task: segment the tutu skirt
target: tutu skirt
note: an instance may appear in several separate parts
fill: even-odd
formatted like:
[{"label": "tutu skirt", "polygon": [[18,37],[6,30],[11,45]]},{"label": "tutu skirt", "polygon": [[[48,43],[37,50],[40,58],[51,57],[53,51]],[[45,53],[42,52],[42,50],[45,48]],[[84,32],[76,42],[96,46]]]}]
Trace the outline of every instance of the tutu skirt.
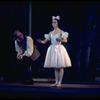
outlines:
[{"label": "tutu skirt", "polygon": [[71,61],[67,51],[63,45],[61,44],[57,44],[59,45],[51,45],[48,47],[45,59],[44,66],[46,68],[59,68],[63,67],[63,68],[67,67],[71,67],[72,65],[71,66]]}]

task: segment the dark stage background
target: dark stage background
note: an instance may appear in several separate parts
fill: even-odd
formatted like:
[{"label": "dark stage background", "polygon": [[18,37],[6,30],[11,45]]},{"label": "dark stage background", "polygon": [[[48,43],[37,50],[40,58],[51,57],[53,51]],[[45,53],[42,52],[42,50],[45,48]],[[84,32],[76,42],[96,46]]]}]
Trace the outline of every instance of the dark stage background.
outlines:
[{"label": "dark stage background", "polygon": [[[59,27],[63,30],[68,32],[69,34],[68,43],[61,43],[64,45],[68,52],[72,62],[72,67],[70,68],[65,68],[64,79],[64,80],[69,81],[95,81],[95,77],[100,77],[100,67],[100,44],[99,46],[100,40],[100,35],[99,37],[100,29],[100,2],[98,1],[31,1],[32,5],[32,22],[31,20],[32,26],[32,38],[34,39],[34,43],[38,46],[37,47],[41,54],[39,61],[33,67],[32,65],[33,78],[54,78],[54,70],[52,69],[47,69],[43,68],[46,52],[50,44],[50,42],[49,42],[45,45],[37,43],[35,40],[39,38],[44,39],[44,34],[48,34],[52,30],[51,21],[52,16],[60,15],[61,17],[61,22]],[[17,81],[17,74],[18,74],[16,62],[16,52],[15,52],[13,36],[14,30],[19,29],[25,33],[27,35],[29,35],[29,2],[27,1],[15,1],[3,2],[4,1],[0,2],[0,32],[1,36],[0,43],[0,56],[1,60],[0,69],[0,77],[4,77],[4,80],[11,81]]]}]

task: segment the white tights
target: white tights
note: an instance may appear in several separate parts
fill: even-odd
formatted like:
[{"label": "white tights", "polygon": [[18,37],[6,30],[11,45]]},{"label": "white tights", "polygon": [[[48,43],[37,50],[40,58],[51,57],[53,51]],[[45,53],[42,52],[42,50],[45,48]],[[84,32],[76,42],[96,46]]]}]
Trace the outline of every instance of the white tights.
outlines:
[{"label": "white tights", "polygon": [[64,73],[64,69],[62,68],[55,68],[55,80],[56,80],[55,84],[61,84],[62,82],[63,77]]}]

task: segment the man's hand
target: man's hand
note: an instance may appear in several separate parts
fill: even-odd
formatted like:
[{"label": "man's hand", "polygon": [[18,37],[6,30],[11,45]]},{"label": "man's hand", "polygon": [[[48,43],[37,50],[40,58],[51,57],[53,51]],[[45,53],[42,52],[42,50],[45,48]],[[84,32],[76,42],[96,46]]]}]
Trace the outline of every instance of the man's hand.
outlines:
[{"label": "man's hand", "polygon": [[19,55],[18,54],[17,59],[23,59],[23,55]]}]

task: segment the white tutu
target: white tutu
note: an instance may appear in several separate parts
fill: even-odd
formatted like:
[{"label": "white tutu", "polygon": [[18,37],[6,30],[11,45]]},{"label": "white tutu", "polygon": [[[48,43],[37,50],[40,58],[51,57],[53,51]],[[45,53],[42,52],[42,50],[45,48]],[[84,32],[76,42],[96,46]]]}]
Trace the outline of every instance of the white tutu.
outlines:
[{"label": "white tutu", "polygon": [[[45,68],[59,68],[64,67],[62,68],[67,67],[71,67],[72,65],[71,66],[71,61],[67,51],[63,45],[62,46],[61,42],[57,42],[56,39],[57,38],[59,38],[60,34],[59,33],[55,35],[50,34],[52,35],[51,36],[45,35],[45,39],[46,37],[49,41],[51,38],[51,44],[48,49],[47,51],[45,60],[44,65]],[[68,37],[68,32],[66,35],[65,31],[62,35],[64,38],[64,36]]]}]

